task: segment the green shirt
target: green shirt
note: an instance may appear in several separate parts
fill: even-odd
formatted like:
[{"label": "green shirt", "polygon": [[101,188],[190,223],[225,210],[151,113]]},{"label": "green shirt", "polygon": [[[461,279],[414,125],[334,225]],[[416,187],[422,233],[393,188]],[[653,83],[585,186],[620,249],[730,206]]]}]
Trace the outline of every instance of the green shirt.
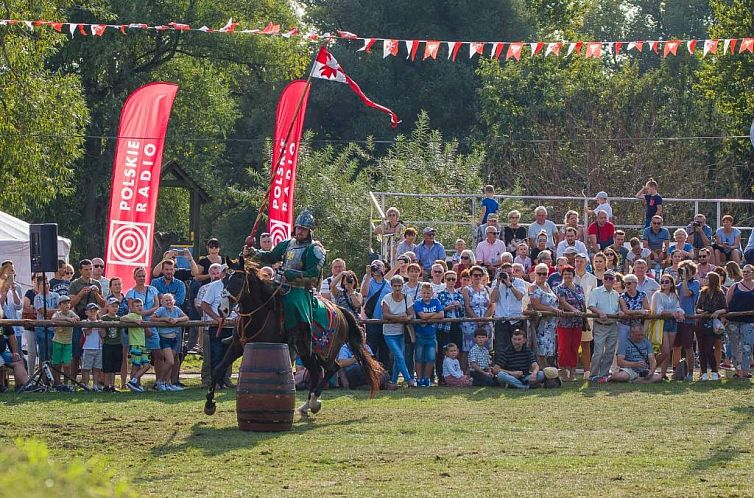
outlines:
[{"label": "green shirt", "polygon": [[[57,327],[55,331],[52,341],[61,344],[72,344],[73,327]],[[69,318],[70,319],[77,319],[78,315],[70,309],[68,312],[57,311],[52,318],[53,320]]]},{"label": "green shirt", "polygon": [[[139,346],[144,347],[146,343],[145,340],[145,332],[144,328],[128,328],[129,347],[134,346]],[[131,321],[140,321],[144,319],[140,314],[132,312],[128,314],[124,317]]]},{"label": "green shirt", "polygon": [[[121,334],[121,329],[115,327],[109,328],[108,326],[105,330],[104,344],[117,345],[122,345]],[[120,318],[116,316],[111,316],[105,315],[100,319],[103,321],[110,321],[119,322]]]}]

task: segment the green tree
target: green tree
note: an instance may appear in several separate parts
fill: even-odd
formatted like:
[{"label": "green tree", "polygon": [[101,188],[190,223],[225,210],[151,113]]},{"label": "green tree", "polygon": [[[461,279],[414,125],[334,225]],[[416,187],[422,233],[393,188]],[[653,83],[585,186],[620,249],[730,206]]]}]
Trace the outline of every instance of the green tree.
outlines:
[{"label": "green tree", "polygon": [[[83,155],[84,128],[90,118],[77,75],[65,75],[45,67],[45,60],[54,55],[61,45],[63,38],[43,30],[29,31],[25,25],[0,26],[0,192],[0,208],[22,217],[52,201],[57,195],[70,195],[75,161]],[[66,0],[39,2],[33,8],[26,0],[7,0],[0,8],[0,17],[11,19],[63,18],[65,8],[71,3]]]}]

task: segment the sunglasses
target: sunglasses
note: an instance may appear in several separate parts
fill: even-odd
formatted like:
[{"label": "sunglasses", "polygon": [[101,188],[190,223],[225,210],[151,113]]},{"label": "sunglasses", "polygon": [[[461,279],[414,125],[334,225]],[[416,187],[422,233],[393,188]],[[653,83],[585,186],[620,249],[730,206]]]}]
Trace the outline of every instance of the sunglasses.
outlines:
[{"label": "sunglasses", "polygon": [[673,283],[670,281],[665,280],[660,282],[662,284],[670,285]]},{"label": "sunglasses", "polygon": [[483,277],[482,276],[482,274],[474,274],[472,275],[471,276],[471,277],[476,278],[478,277],[479,278]]},{"label": "sunglasses", "polygon": [[549,274],[545,272],[537,272],[535,273],[539,276],[546,276]]},{"label": "sunglasses", "polygon": [[625,285],[635,285],[636,283],[637,282],[629,281],[628,282],[624,282]]},{"label": "sunglasses", "polygon": [[103,265],[97,264],[93,265],[94,268],[104,268],[104,263]]},{"label": "sunglasses", "polygon": [[661,225],[661,222],[653,222],[650,224],[655,225]]},{"label": "sunglasses", "polygon": [[75,273],[73,272],[65,272],[65,275],[72,275]]},{"label": "sunglasses", "polygon": [[467,256],[463,256],[459,259],[464,260],[468,260],[471,258]]},{"label": "sunglasses", "polygon": [[458,279],[454,278],[445,278],[446,283],[447,282],[455,281]]},{"label": "sunglasses", "polygon": [[509,219],[519,219],[519,216],[510,216]]},{"label": "sunglasses", "polygon": [[611,276],[604,276],[603,279],[605,281],[610,281],[615,280],[615,277]]}]

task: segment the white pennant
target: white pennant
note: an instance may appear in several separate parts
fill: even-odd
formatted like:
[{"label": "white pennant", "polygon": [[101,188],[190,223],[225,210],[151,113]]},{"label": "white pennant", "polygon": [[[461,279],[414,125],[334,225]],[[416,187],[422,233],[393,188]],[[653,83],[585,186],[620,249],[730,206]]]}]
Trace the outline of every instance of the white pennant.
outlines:
[{"label": "white pennant", "polygon": [[536,47],[537,49],[538,42],[532,42],[530,43],[529,43],[531,51],[531,57],[533,58],[535,55]]},{"label": "white pennant", "polygon": [[96,34],[96,26],[94,24],[90,24],[92,25],[89,25],[92,36]]},{"label": "white pennant", "polygon": [[24,23],[30,31],[33,31],[33,26],[31,21],[25,20],[27,21],[23,21]]},{"label": "white pennant", "polygon": [[546,48],[544,56],[546,57],[550,55],[555,45],[555,43],[548,43],[547,47]]},{"label": "white pennant", "polygon": [[575,48],[576,44],[577,43],[570,43],[567,51],[567,55],[565,56],[570,56],[573,52]]},{"label": "white pennant", "polygon": [[71,37],[73,38],[74,36],[74,34],[77,28],[77,25],[74,23],[70,23],[69,25],[69,29]]},{"label": "white pennant", "polygon": [[448,53],[448,59],[451,59],[453,53],[457,44],[461,42],[447,42],[449,50]]},{"label": "white pennant", "polygon": [[695,40],[690,40],[686,42],[687,46],[687,50],[689,53],[690,54],[692,53],[692,49],[693,41]]},{"label": "white pennant", "polygon": [[727,54],[731,41],[731,39],[725,39],[724,42],[723,49],[723,53],[724,55]]},{"label": "white pennant", "polygon": [[420,43],[416,40],[404,40],[405,45],[408,53],[406,59],[410,59],[412,51],[413,51],[414,47],[414,45]]},{"label": "white pennant", "polygon": [[709,40],[705,40],[703,51],[703,56],[706,56],[707,54],[710,50],[713,44],[713,41],[708,39]]},{"label": "white pennant", "polygon": [[8,20],[0,20],[0,26],[6,26],[8,24]]},{"label": "white pennant", "polygon": [[628,43],[626,51],[628,52],[635,48],[636,47],[636,43],[632,41]]},{"label": "white pennant", "polygon": [[372,39],[370,38],[365,38],[364,41],[364,45],[359,49],[356,51],[365,51],[372,41]]},{"label": "white pennant", "polygon": [[501,42],[493,42],[492,44],[492,48],[490,53],[493,57],[497,51],[499,46],[500,46]]},{"label": "white pennant", "polygon": [[605,44],[606,52],[610,55],[611,55],[613,54],[613,50],[614,42],[609,42]]}]

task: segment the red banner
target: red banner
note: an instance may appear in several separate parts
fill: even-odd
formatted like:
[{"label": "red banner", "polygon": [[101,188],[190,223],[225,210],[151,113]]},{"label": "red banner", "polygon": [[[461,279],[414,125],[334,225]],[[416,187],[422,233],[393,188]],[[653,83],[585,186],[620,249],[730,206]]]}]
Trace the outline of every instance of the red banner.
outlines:
[{"label": "red banner", "polygon": [[147,268],[147,282],[151,273],[151,258],[153,246],[154,221],[158,195],[164,142],[173,102],[178,89],[176,84],[158,82],[146,85],[133,92],[126,100],[121,113],[113,170],[108,228],[108,236],[106,240],[106,274],[108,278],[121,277],[124,292],[134,286],[133,271],[135,267],[142,266]]},{"label": "red banner", "polygon": [[297,159],[310,87],[305,80],[294,80],[283,90],[277,107],[272,164],[273,169],[270,190],[268,231],[270,232],[273,244],[289,238],[293,227],[293,214]]}]

